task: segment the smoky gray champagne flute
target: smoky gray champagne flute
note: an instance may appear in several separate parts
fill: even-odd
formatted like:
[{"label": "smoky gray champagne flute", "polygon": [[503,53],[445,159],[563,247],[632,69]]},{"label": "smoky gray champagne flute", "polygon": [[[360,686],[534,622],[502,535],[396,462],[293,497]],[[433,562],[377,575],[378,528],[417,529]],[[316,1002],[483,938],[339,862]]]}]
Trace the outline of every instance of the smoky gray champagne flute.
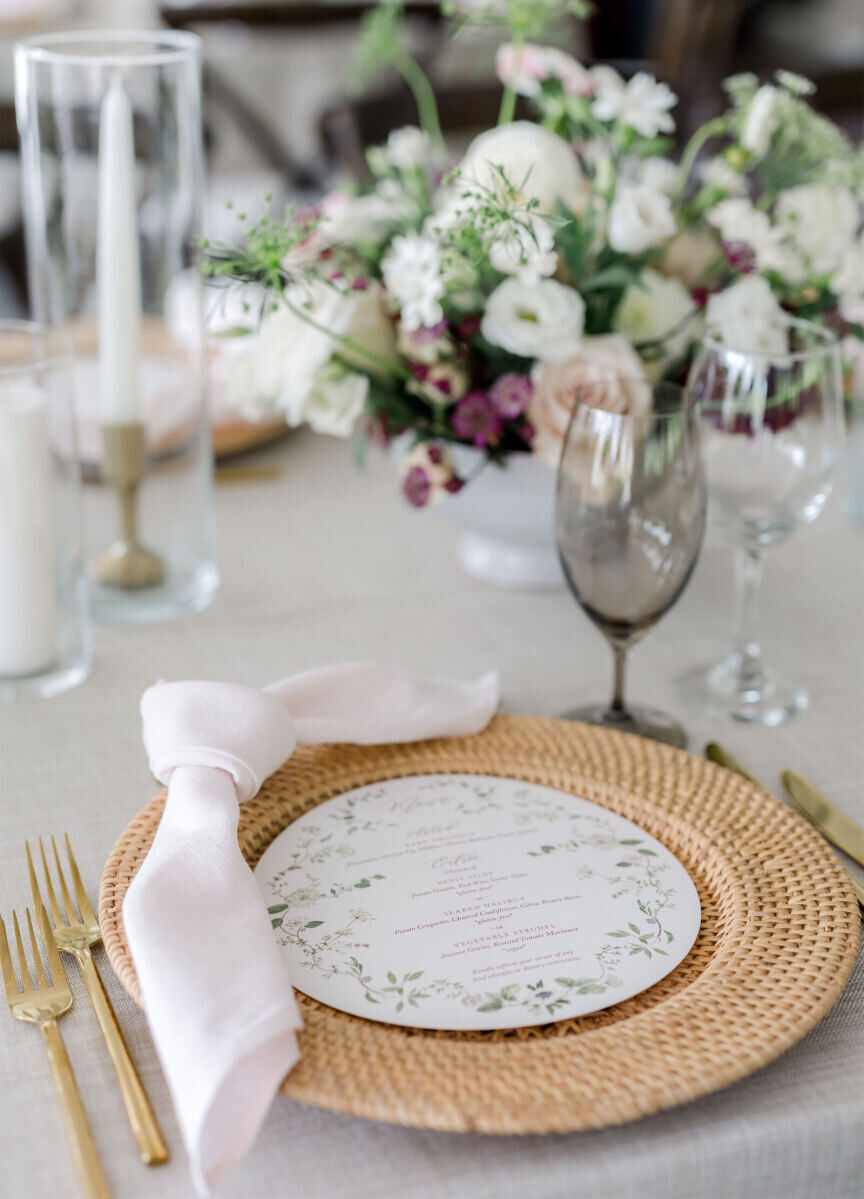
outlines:
[{"label": "smoky gray champagne flute", "polygon": [[663,712],[628,705],[625,695],[625,669],[629,649],[667,613],[681,595],[695,567],[705,530],[706,490],[700,444],[700,426],[692,404],[679,386],[610,374],[580,388],[565,439],[558,472],[556,502],[556,541],[565,576],[576,601],[609,642],[615,662],[612,701],[567,712],[565,717],[641,735],[683,747],[687,737],[679,724]]}]

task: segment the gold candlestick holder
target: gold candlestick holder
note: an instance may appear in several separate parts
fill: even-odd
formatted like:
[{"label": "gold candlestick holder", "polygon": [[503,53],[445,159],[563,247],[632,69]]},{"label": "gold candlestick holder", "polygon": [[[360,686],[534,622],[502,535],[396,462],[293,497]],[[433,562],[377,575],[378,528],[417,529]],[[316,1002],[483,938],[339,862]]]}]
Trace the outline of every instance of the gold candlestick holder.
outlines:
[{"label": "gold candlestick holder", "polygon": [[162,559],[139,542],[137,510],[139,489],[148,467],[144,424],[138,422],[104,425],[103,430],[103,475],[116,491],[120,514],[120,536],[94,564],[93,575],[100,583],[118,588],[135,589],[156,585],[164,579],[165,569]]}]

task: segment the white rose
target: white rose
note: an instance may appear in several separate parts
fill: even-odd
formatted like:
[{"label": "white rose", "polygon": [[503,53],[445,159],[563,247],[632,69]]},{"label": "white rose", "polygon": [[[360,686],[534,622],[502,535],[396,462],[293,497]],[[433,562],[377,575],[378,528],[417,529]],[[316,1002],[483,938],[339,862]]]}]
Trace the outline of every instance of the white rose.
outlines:
[{"label": "white rose", "polygon": [[329,362],[316,376],[302,403],[296,403],[297,393],[294,397],[295,402],[286,412],[287,422],[294,427],[305,422],[316,432],[344,438],[351,436],[357,419],[364,409],[369,383],[366,376],[347,369],[339,363]]},{"label": "white rose", "polygon": [[781,193],[776,206],[777,219],[806,257],[813,272],[817,274],[828,273],[839,268],[852,245],[860,223],[860,211],[857,199],[849,189],[818,184],[806,184],[791,188]]},{"label": "white rose", "polygon": [[613,328],[628,338],[637,348],[642,345],[668,339],[662,348],[663,353],[655,360],[661,372],[664,365],[678,360],[683,356],[692,337],[690,319],[697,310],[688,290],[676,278],[668,278],[651,269],[646,269],[639,282],[628,288],[615,314]]},{"label": "white rose", "polygon": [[432,159],[432,144],[428,134],[423,130],[415,126],[406,126],[390,132],[384,151],[385,162],[397,170],[406,171],[419,167],[423,167]]},{"label": "white rose", "polygon": [[578,345],[583,332],[585,308],[583,300],[576,290],[550,279],[543,279],[532,287],[525,287],[517,279],[507,279],[489,296],[481,325],[481,333],[486,340],[519,356],[547,361],[560,361],[571,356]]},{"label": "white rose", "polygon": [[425,327],[435,326],[443,317],[443,311],[439,302],[444,293],[444,285],[441,273],[441,257],[439,245],[431,236],[424,234],[408,234],[395,237],[381,264],[383,279],[388,291],[400,305],[402,326],[409,332]]},{"label": "white rose", "polygon": [[741,135],[741,145],[757,158],[762,158],[767,152],[778,120],[777,105],[780,94],[776,88],[770,85],[764,85],[758,89],[750,103],[745,118]]},{"label": "white rose", "polygon": [[623,183],[618,186],[609,214],[608,237],[612,248],[622,253],[639,254],[675,234],[676,225],[669,196],[644,185]]},{"label": "white rose", "polygon": [[782,325],[783,312],[766,280],[759,275],[750,275],[742,278],[725,290],[709,297],[706,320],[710,332],[716,336],[729,348],[743,353],[774,354],[781,356],[788,350],[787,334]]},{"label": "white rose", "polygon": [[864,323],[862,312],[858,311],[864,298],[864,233],[846,255],[842,264],[832,278],[831,287],[837,296],[841,313],[847,319]]},{"label": "white rose", "polygon": [[542,213],[555,213],[559,200],[572,207],[577,205],[586,186],[577,157],[569,144],[551,131],[531,122],[520,121],[494,128],[479,135],[470,145],[460,165],[461,183],[473,184],[499,195],[502,189],[499,169],[503,172],[508,182],[517,192],[522,203],[536,198]]},{"label": "white rose", "polygon": [[[302,408],[319,372],[329,361],[337,344],[336,337],[348,335],[356,306],[356,293],[345,294],[322,282],[306,286],[296,285],[285,292],[286,303],[264,316],[258,333],[244,342],[244,351],[231,363],[226,380],[226,404],[252,420],[275,412],[292,413]],[[321,327],[315,327],[302,317],[305,312]]]},{"label": "white rose", "polygon": [[516,275],[524,285],[529,286],[537,282],[540,278],[553,275],[557,267],[558,257],[554,247],[554,236],[551,228],[545,220],[529,218],[523,222],[507,221],[499,231],[493,231],[489,252],[489,260],[494,269],[503,274]]},{"label": "white rose", "polygon": [[654,77],[644,72],[638,72],[626,83],[617,71],[607,65],[591,68],[590,74],[596,95],[590,111],[597,119],[606,122],[617,121],[633,129],[643,137],[654,138],[659,134],[674,132],[675,124],[669,110],[677,104],[677,97],[666,84],[657,82]]}]

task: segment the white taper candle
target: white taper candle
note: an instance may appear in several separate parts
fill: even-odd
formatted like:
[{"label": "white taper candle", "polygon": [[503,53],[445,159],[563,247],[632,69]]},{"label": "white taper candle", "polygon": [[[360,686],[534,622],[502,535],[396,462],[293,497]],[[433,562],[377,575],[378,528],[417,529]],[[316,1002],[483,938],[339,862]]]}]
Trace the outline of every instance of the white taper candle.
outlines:
[{"label": "white taper candle", "polygon": [[141,293],[137,221],[133,116],[131,104],[120,77],[116,75],[111,82],[101,106],[99,146],[99,190],[98,283],[99,302],[101,419],[106,425],[140,421],[139,369],[141,310]]}]

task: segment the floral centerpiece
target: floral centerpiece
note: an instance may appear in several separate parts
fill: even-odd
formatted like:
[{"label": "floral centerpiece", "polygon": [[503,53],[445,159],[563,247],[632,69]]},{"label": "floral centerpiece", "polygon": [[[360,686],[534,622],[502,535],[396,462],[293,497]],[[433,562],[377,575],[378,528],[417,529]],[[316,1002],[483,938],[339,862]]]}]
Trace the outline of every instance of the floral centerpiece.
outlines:
[{"label": "floral centerpiece", "polygon": [[[563,8],[550,0],[464,0],[444,7],[460,22],[500,22],[507,30],[495,60],[503,91],[499,124],[476,138],[459,161],[450,161],[439,126],[433,91],[406,49],[399,4],[381,4],[367,23],[359,61],[399,69],[415,93],[421,125],[393,130],[385,145],[369,150],[369,185],[337,189],[316,206],[244,223],[243,245],[209,245],[206,269],[213,285],[232,285],[219,319],[222,333],[247,333],[252,340],[231,342],[227,386],[230,400],[247,415],[282,413],[289,424],[386,443],[405,434],[400,484],[408,502],[418,507],[461,490],[481,466],[530,455],[555,466],[579,385],[618,372],[634,378],[681,377],[706,316],[729,342],[757,350],[776,336],[772,320],[780,308],[834,325],[852,351],[864,338],[864,240],[861,203],[864,157],[835,125],[809,107],[810,82],[782,71],[768,84],[744,74],[727,80],[728,110],[697,131],[679,158],[671,157],[676,95],[644,71],[626,80],[610,66],[585,67],[560,49],[533,40]],[[627,412],[634,391],[609,383],[604,398],[610,409]],[[514,119],[516,96],[528,98],[538,123]]]}]

